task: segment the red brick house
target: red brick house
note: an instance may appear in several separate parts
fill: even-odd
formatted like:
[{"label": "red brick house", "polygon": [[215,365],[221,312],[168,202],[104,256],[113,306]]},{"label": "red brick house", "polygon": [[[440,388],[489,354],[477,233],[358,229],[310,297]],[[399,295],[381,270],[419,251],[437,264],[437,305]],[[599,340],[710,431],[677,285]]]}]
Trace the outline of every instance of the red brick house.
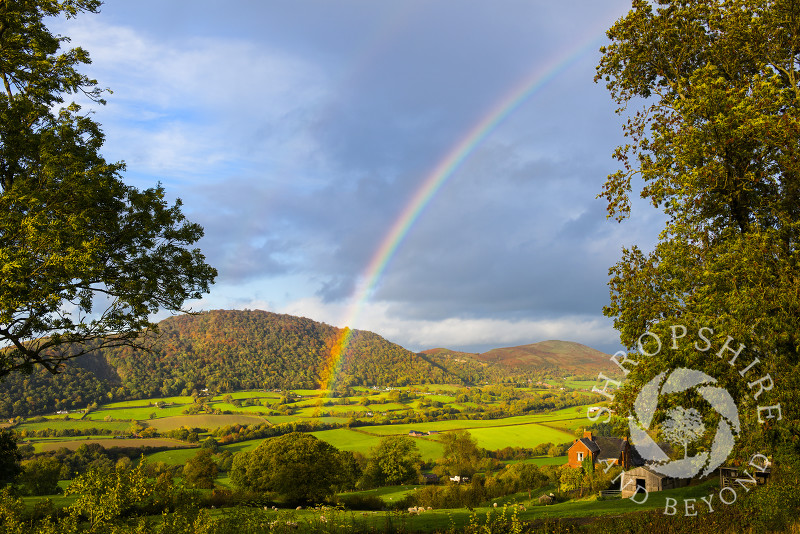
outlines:
[{"label": "red brick house", "polygon": [[567,452],[568,460],[567,465],[574,468],[580,468],[584,459],[591,457],[593,465],[599,462],[610,463],[622,466],[626,471],[633,463],[637,463],[632,456],[630,445],[626,438],[622,438],[599,436],[593,436],[591,431],[585,431],[583,437],[576,440]]}]

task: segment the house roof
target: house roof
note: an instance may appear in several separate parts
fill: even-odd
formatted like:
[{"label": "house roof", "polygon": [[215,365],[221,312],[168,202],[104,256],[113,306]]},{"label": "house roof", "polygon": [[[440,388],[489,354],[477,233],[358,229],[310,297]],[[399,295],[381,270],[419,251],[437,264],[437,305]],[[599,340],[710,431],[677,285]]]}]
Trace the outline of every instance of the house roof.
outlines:
[{"label": "house roof", "polygon": [[625,440],[619,438],[611,437],[597,436],[594,440],[599,449],[599,454],[597,460],[616,459],[618,458],[624,449]]},{"label": "house roof", "polygon": [[599,446],[594,441],[584,437],[585,438],[580,438],[578,441],[582,443],[593,453],[597,453],[601,450]]},{"label": "house roof", "polygon": [[657,472],[647,466],[639,466],[624,473],[629,476],[643,475],[648,474],[657,478],[662,479],[671,478],[663,474]]},{"label": "house roof", "polygon": [[[619,458],[625,447],[626,441],[620,438],[601,436],[593,436],[593,440],[585,437],[579,439],[571,446],[575,446],[579,442],[595,455],[595,461],[611,460],[615,460]],[[630,463],[633,465],[642,465],[645,463],[634,447],[630,447]]]}]

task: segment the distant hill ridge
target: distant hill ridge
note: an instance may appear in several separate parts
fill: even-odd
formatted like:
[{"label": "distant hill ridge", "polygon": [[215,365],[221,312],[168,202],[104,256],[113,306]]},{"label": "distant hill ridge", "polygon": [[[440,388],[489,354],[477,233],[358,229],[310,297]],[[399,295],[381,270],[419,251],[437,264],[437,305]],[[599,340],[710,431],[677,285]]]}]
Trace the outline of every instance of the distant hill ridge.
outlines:
[{"label": "distant hill ridge", "polygon": [[573,373],[594,374],[611,368],[610,355],[576,342],[556,340],[548,340],[531,344],[512,347],[498,348],[482,353],[467,353],[441,348],[427,350],[423,352],[432,356],[454,360],[472,360],[488,365],[493,365],[513,370],[546,370],[551,371],[560,370]]},{"label": "distant hill ridge", "polygon": [[[332,348],[341,335],[342,329],[306,318],[257,310],[215,310],[197,314],[171,317],[159,322],[160,335],[151,352],[135,351],[128,346],[101,350],[69,362],[65,372],[54,377],[38,369],[31,375],[12,374],[0,383],[0,417],[51,412],[60,409],[84,408],[91,402],[179,395],[206,389],[221,392],[243,389],[273,389],[318,388],[324,381]],[[608,356],[577,343],[553,341],[493,350],[482,354],[475,354],[438,349],[414,353],[371,332],[355,330],[336,376],[336,386],[399,386],[415,383],[447,383],[476,384],[517,377],[574,374],[596,374],[596,370],[609,364]]]}]

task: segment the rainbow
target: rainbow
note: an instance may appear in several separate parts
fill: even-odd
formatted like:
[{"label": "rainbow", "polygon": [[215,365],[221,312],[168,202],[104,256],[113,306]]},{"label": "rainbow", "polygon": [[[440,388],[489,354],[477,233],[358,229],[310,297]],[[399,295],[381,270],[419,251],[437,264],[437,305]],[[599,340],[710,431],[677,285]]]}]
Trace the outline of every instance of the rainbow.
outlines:
[{"label": "rainbow", "polygon": [[[365,304],[373,292],[381,276],[415,222],[446,182],[483,141],[508,117],[549,82],[557,77],[571,66],[590,50],[597,49],[605,35],[604,31],[580,43],[567,52],[536,69],[492,107],[440,161],[427,176],[391,227],[365,269],[355,292],[344,325],[355,325]],[[324,371],[321,376],[322,390],[328,390],[335,385],[335,380],[353,333],[352,329],[345,327],[334,340]]]}]

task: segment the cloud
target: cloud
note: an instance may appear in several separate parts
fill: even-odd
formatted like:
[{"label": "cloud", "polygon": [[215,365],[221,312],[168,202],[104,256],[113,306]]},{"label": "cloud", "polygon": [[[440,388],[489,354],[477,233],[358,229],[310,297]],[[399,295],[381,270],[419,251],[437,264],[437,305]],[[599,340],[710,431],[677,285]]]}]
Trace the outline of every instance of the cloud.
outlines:
[{"label": "cloud", "polygon": [[[597,35],[628,7],[627,2],[534,3],[512,0],[501,5],[417,1],[400,3],[316,2],[313,9],[293,2],[235,2],[224,7],[204,0],[186,8],[146,0],[105,5],[103,15],[63,23],[59,30],[91,51],[91,74],[116,91],[96,114],[107,134],[106,157],[128,161],[127,180],[142,188],[163,180],[169,194],[183,198],[187,215],[207,230],[200,246],[220,274],[217,286],[199,307],[266,307],[344,326],[361,296],[365,270],[394,223],[438,163],[519,83],[587,36]],[[616,169],[610,153],[621,140],[612,102],[602,87],[591,82],[598,53],[587,52],[521,104],[467,157],[423,211],[397,249],[354,326],[370,329],[411,347],[519,344],[555,337],[612,346],[616,336],[599,312],[607,300],[607,269],[617,260],[621,244],[651,242],[659,218],[637,215],[634,223],[622,226],[606,221],[603,202],[595,198],[606,175]]]},{"label": "cloud", "polygon": [[618,350],[618,339],[615,333],[608,328],[608,320],[600,316],[566,316],[551,318],[512,320],[452,317],[430,321],[396,317],[385,304],[369,302],[359,307],[355,324],[342,324],[343,317],[353,316],[353,309],[341,304],[327,303],[312,297],[298,300],[279,307],[263,301],[239,302],[239,309],[266,309],[270,311],[306,317],[340,327],[347,326],[375,332],[387,339],[415,351],[441,347],[470,352],[483,352],[493,348],[528,344],[553,339],[576,341],[601,350],[613,352]]},{"label": "cloud", "polygon": [[316,146],[307,129],[308,116],[324,97],[325,75],[313,64],[296,55],[261,46],[257,43],[209,36],[169,42],[154,40],[131,27],[107,24],[101,19],[86,17],[70,23],[62,29],[72,37],[72,45],[80,45],[89,50],[94,63],[87,69],[104,87],[107,83],[114,92],[108,96],[109,104],[95,111],[108,136],[105,152],[110,159],[125,159],[133,173],[181,180],[184,186],[198,180],[217,181],[231,177],[271,171],[273,176],[292,171],[293,161],[312,161]]}]

